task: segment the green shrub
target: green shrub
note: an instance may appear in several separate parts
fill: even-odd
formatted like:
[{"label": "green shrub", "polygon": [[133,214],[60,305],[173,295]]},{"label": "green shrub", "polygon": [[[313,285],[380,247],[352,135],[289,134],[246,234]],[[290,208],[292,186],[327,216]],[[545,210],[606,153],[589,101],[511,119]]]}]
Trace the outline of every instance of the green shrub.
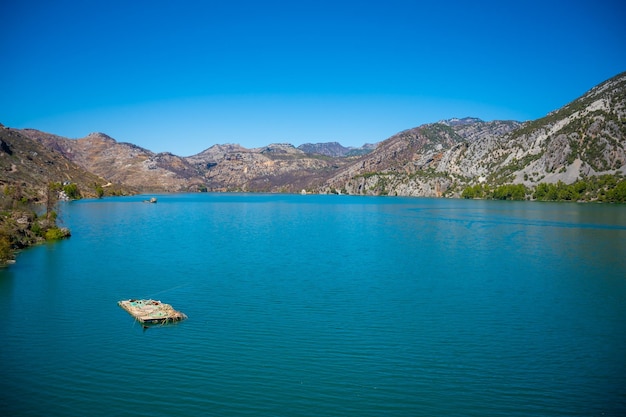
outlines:
[{"label": "green shrub", "polygon": [[40,223],[38,221],[34,221],[31,226],[30,230],[37,236],[41,236],[41,238],[44,234],[43,228],[42,228]]},{"label": "green shrub", "polygon": [[63,228],[54,227],[49,229],[45,232],[45,239],[48,241],[60,240],[69,236],[69,232],[67,229]]},{"label": "green shrub", "polygon": [[81,195],[77,185],[74,183],[73,183],[63,186],[63,190],[68,197],[69,198],[73,200],[80,199]]},{"label": "green shrub", "polygon": [[620,203],[626,202],[626,180],[622,180],[612,189],[607,192],[607,201],[616,202],[622,202]]},{"label": "green shrub", "polygon": [[626,182],[620,174],[604,175],[595,177],[586,177],[577,181],[572,184],[566,184],[560,181],[555,184],[541,183],[537,185],[533,194],[533,198],[537,200],[548,201],[593,201],[595,200],[603,202],[626,202]]},{"label": "green shrub", "polygon": [[480,198],[478,199],[484,198],[490,193],[489,188],[481,184],[476,184],[476,185],[465,188],[461,194],[462,198],[469,199]]},{"label": "green shrub", "polygon": [[527,192],[527,188],[522,184],[506,184],[508,185],[499,186],[493,191],[492,198],[498,200],[524,200]]}]

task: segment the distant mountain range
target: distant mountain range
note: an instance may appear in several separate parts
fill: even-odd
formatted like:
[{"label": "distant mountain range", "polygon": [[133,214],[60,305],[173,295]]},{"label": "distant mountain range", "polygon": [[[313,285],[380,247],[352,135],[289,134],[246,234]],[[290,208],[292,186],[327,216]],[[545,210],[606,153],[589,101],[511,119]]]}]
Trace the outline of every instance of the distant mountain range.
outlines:
[{"label": "distant mountain range", "polygon": [[316,154],[334,157],[343,157],[364,155],[370,152],[376,148],[376,144],[366,144],[359,148],[351,147],[345,147],[337,142],[329,142],[327,143],[308,143],[298,146],[299,149],[308,154]]},{"label": "distant mountain range", "polygon": [[232,144],[214,145],[195,156],[181,157],[168,153],[156,153],[129,143],[119,142],[102,133],[94,133],[80,139],[70,139],[31,129],[0,128],[0,183],[42,184],[43,178],[74,181],[88,194],[95,184],[115,184],[128,190],[145,191],[210,191],[299,192],[303,189],[315,193],[337,192],[366,195],[459,196],[465,187],[480,184],[523,184],[531,188],[540,182],[569,184],[580,178],[607,174],[626,173],[626,72],[600,84],[572,102],[540,119],[526,122],[510,121],[483,121],[477,118],[455,118],[408,129],[376,144],[349,149],[336,142],[295,146],[282,143],[251,149]]}]

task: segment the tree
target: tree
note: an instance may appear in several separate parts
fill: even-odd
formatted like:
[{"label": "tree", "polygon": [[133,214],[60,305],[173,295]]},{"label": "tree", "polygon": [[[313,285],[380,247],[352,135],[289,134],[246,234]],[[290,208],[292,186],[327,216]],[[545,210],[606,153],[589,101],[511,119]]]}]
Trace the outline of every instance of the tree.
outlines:
[{"label": "tree", "polygon": [[493,192],[492,197],[493,199],[504,200],[524,200],[527,192],[527,188],[522,184],[509,184],[497,187]]},{"label": "tree", "polygon": [[468,187],[464,189],[461,196],[464,198],[469,199],[480,198],[484,198],[488,191],[487,187],[481,184],[476,184],[476,185]]},{"label": "tree", "polygon": [[9,238],[3,233],[1,234],[0,235],[0,264],[3,264],[12,259],[12,253],[11,244]]},{"label": "tree", "polygon": [[626,202],[626,180],[622,180],[611,190],[607,191],[606,195],[607,199],[606,201],[617,202]]},{"label": "tree", "polygon": [[556,185],[552,184],[545,183],[541,183],[537,185],[533,196],[536,200],[545,201],[556,201],[558,198],[558,190]]},{"label": "tree", "polygon": [[73,200],[80,199],[81,195],[77,185],[75,183],[71,183],[64,186],[63,185],[63,190],[67,196],[69,198]]},{"label": "tree", "polygon": [[58,193],[61,188],[61,184],[57,182],[57,183],[53,182],[49,182],[46,188],[46,199],[45,203],[46,207],[46,220],[55,220],[50,218],[53,216],[56,217],[56,213],[54,213],[54,208],[58,201]]},{"label": "tree", "polygon": [[576,191],[574,186],[566,184],[559,180],[556,185],[557,191],[557,200],[574,201],[578,200],[578,194]]}]

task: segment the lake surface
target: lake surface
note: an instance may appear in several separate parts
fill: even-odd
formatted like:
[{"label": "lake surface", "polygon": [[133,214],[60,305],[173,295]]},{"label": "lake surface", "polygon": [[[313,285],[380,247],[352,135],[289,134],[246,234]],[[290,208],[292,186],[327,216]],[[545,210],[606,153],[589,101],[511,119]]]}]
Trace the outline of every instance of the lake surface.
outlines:
[{"label": "lake surface", "polygon": [[[626,205],[571,204],[342,196],[233,194],[159,194],[157,204],[142,204],[146,196],[77,201],[61,206],[61,218],[74,234],[70,239],[29,249],[20,254],[16,264],[0,270],[0,410],[2,416],[208,416],[626,416]],[[118,300],[149,297],[169,303],[190,317],[181,323],[144,329],[116,304]]]}]

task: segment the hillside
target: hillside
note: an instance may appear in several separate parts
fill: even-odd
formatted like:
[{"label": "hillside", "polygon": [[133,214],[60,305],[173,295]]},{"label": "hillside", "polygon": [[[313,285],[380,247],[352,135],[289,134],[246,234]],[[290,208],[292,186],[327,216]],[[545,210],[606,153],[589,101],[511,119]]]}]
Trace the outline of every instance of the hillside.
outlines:
[{"label": "hillside", "polygon": [[250,150],[235,144],[213,145],[195,156],[181,157],[168,153],[156,153],[129,143],[119,142],[102,133],[94,133],[80,139],[69,139],[30,129],[15,132],[32,139],[55,154],[102,178],[144,191],[205,191],[296,192],[305,189],[310,192],[373,195],[436,196],[460,197],[467,187],[496,187],[506,184],[521,185],[528,192],[540,184],[571,184],[584,178],[626,174],[626,73],[622,73],[590,90],[578,99],[540,119],[523,123],[516,121],[485,121],[471,117],[450,119],[424,125],[403,131],[375,145],[365,145],[359,148],[347,148],[335,142],[302,145],[297,148],[290,144],[278,143]]},{"label": "hillside", "polygon": [[308,189],[322,184],[322,180],[330,173],[347,163],[350,159],[329,157],[323,155],[306,153],[290,144],[271,144],[262,148],[247,149],[237,145],[216,145],[197,155],[185,159],[195,165],[198,170],[204,173],[207,189],[215,191],[286,192],[298,192],[303,189]]},{"label": "hillside", "polygon": [[321,185],[320,177],[344,164],[344,158],[336,158],[315,154],[308,154],[290,144],[271,144],[261,148],[247,149],[238,145],[215,145],[196,155],[188,157],[179,157],[170,153],[156,153],[129,143],[120,142],[102,133],[93,133],[81,139],[70,139],[31,129],[23,129],[22,133],[50,150],[54,150],[83,168],[105,178],[145,192],[162,191],[168,192],[197,191],[297,192],[314,184]]},{"label": "hillside", "polygon": [[626,174],[626,73],[622,73],[592,89],[578,99],[538,120],[522,123],[511,121],[485,122],[475,118],[455,119],[429,124],[402,132],[382,142],[375,151],[343,169],[327,181],[321,191],[340,191],[351,194],[423,196],[459,196],[465,187],[478,184],[494,187],[504,184],[521,184],[527,187],[533,187],[540,183],[572,183],[579,179],[609,174]]},{"label": "hillside", "polygon": [[[477,143],[489,144],[497,142],[502,137],[520,127],[521,123],[513,121],[500,121],[486,122],[475,118],[455,119],[428,124],[401,132],[384,141],[371,153],[339,171],[324,184],[323,191],[338,190],[347,194],[426,196],[440,196],[448,190],[456,178],[478,173],[474,160],[462,159],[454,166],[450,163],[456,155],[464,155],[470,144]],[[483,146],[483,158],[488,156],[490,146]]]},{"label": "hillside", "polygon": [[74,140],[57,136],[31,129],[23,129],[22,133],[49,149],[56,151],[84,169],[113,182],[122,184],[143,191],[169,191],[196,190],[202,187],[204,181],[196,169],[183,158],[174,155],[170,153],[155,153],[130,143],[118,142],[112,138],[102,133],[93,133],[83,138]]},{"label": "hillside", "polygon": [[109,181],[81,167],[67,158],[63,154],[45,146],[33,140],[21,131],[0,125],[0,186],[9,186],[19,188],[20,192],[25,194],[23,197],[29,200],[38,201],[45,199],[46,187],[51,182],[76,184],[81,193],[85,197],[95,197],[98,186],[118,192],[122,189],[111,184],[107,187]]},{"label": "hillside", "polygon": [[[82,169],[57,152],[46,148],[15,130],[0,125],[0,266],[13,261],[17,250],[48,240],[55,240],[70,236],[69,229],[58,227],[54,205],[61,189],[73,192],[74,196],[94,197],[101,193],[115,189],[103,179]],[[41,203],[39,210],[35,210],[35,203]]]},{"label": "hillside", "polygon": [[337,142],[329,142],[325,143],[306,143],[299,146],[297,148],[308,154],[315,154],[333,157],[342,157],[363,155],[369,153],[376,148],[376,144],[367,144],[361,147],[345,147]]}]

